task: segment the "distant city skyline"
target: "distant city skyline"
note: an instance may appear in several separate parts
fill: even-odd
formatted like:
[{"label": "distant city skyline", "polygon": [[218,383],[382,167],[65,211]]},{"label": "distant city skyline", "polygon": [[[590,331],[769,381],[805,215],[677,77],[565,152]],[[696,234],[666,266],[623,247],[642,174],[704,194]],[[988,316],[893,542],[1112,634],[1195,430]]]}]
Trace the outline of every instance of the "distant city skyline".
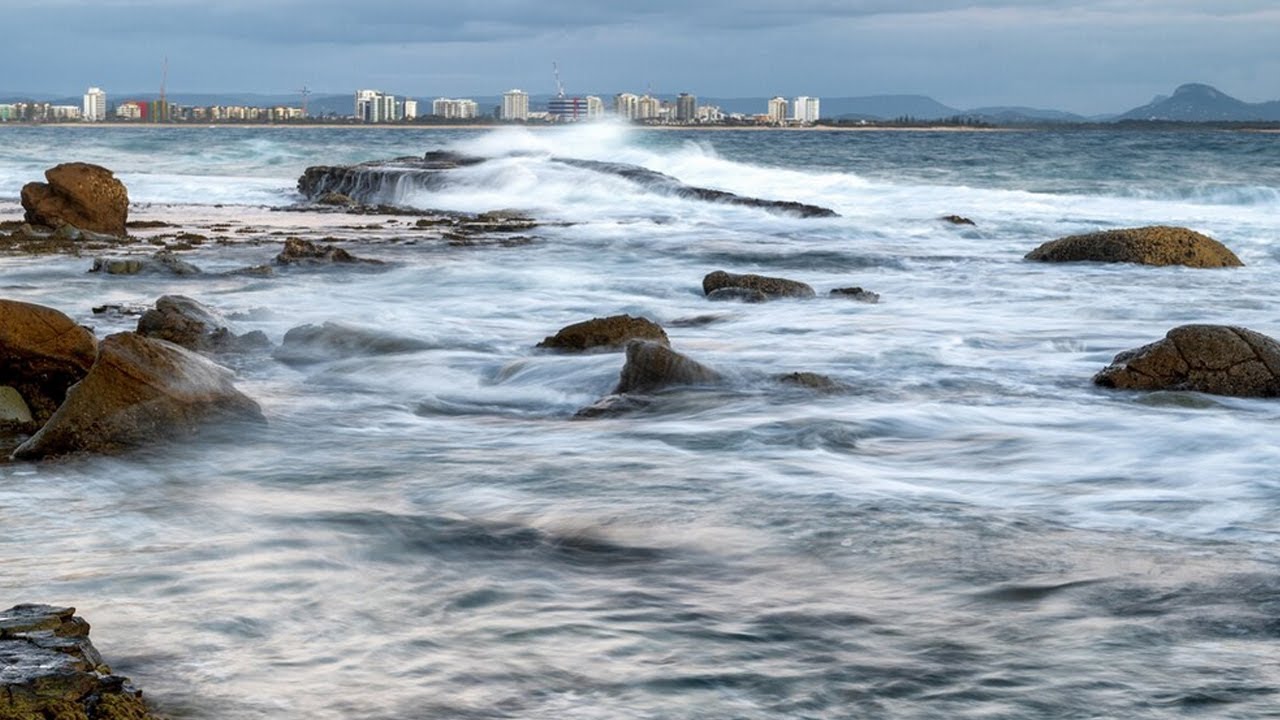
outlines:
[{"label": "distant city skyline", "polygon": [[550,65],[556,60],[570,95],[654,92],[668,98],[684,92],[723,97],[770,97],[778,93],[831,97],[901,94],[924,94],[952,106],[1025,105],[1092,114],[1116,111],[1188,82],[1205,82],[1251,102],[1280,99],[1280,9],[1272,0],[1178,0],[1117,2],[1113,0],[792,0],[782,4],[760,0],[709,0],[696,4],[657,0],[605,4],[574,0],[503,0],[472,8],[461,3],[323,0],[141,0],[125,3],[92,0],[5,0],[8,60],[0,91],[80,94],[90,85],[133,93],[159,88],[164,58],[169,57],[168,87],[188,93],[248,92],[283,95],[307,86],[315,93],[342,94],[354,87],[375,87],[419,97],[497,95],[515,86],[537,96],[556,92]]}]

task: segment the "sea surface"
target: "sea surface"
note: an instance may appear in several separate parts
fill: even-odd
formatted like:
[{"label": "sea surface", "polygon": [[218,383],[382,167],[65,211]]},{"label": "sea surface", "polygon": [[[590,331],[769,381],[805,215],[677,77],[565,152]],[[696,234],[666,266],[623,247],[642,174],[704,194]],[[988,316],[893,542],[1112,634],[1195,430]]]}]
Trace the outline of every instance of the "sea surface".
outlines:
[{"label": "sea surface", "polygon": [[[95,304],[152,302],[166,292],[190,295],[226,314],[237,331],[262,330],[277,343],[296,325],[337,320],[423,341],[421,350],[291,367],[264,356],[235,359],[239,388],[262,404],[270,426],[234,441],[164,445],[123,456],[0,465],[0,603],[39,602],[77,606],[107,660],[174,718],[1280,718],[1280,403],[1175,392],[1116,392],[1089,382],[1114,356],[1186,323],[1230,323],[1280,337],[1280,135],[1221,132],[922,132],[648,131],[606,125],[557,130],[388,130],[345,128],[0,128],[0,205],[16,220],[19,188],[59,161],[103,163],[128,184],[135,219],[215,216],[262,234],[297,221],[295,183],[304,168],[451,150],[496,157],[432,192],[407,182],[384,199],[406,206],[474,212],[514,207],[547,222],[518,248],[351,241],[351,252],[391,263],[378,271],[281,272],[277,277],[121,277],[87,274],[89,257],[0,257],[0,296],[53,305],[103,334],[132,328],[133,318],[93,314]],[[648,408],[618,417],[574,419],[617,383],[621,354],[547,355],[533,345],[569,323],[623,312],[664,324],[674,348],[726,374],[727,386],[665,391]],[[1184,225],[1222,240],[1247,266],[1228,270],[1026,262],[1024,253],[1064,234],[1152,224]],[[840,217],[815,220],[653,194],[624,180],[549,161],[554,155],[639,164],[694,185],[831,207]],[[820,297],[755,305],[706,301],[700,279],[714,269],[782,276],[812,284]],[[269,261],[275,246],[209,243],[186,258],[210,271]],[[830,395],[778,384],[772,376],[798,371],[826,373],[848,389]],[[878,305],[823,296],[848,285],[881,293]],[[318,236],[362,217],[312,217]],[[972,228],[939,221],[952,212],[973,219]]]}]

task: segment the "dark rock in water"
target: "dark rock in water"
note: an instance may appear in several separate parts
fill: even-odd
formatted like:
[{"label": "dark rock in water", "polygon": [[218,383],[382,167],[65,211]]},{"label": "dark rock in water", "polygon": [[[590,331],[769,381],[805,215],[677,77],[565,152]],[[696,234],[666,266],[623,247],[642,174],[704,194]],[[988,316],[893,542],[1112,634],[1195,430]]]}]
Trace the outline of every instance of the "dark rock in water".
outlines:
[{"label": "dark rock in water", "polygon": [[1280,395],[1280,343],[1269,337],[1241,327],[1217,325],[1185,325],[1171,329],[1163,340],[1118,354],[1110,365],[1092,378],[1095,384],[1108,388],[1145,390],[1180,390],[1241,397],[1274,397]]},{"label": "dark rock in water", "polygon": [[769,296],[760,290],[742,287],[720,287],[706,294],[706,298],[711,301],[755,303],[762,303],[769,301]]},{"label": "dark rock in water", "polygon": [[1198,268],[1240,267],[1244,265],[1237,256],[1217,240],[1186,228],[1166,226],[1150,226],[1138,228],[1111,230],[1065,237],[1045,243],[1025,256],[1028,260],[1051,262],[1072,262],[1083,261],[1135,263],[1158,266],[1179,265]]},{"label": "dark rock in water", "polygon": [[878,293],[867,291],[860,287],[847,287],[845,288],[837,288],[830,291],[829,295],[833,297],[840,297],[861,302],[870,303],[878,303],[880,298]]},{"label": "dark rock in water", "polygon": [[774,377],[781,383],[811,389],[816,391],[830,393],[843,391],[847,388],[842,384],[827,376],[816,373],[802,371],[779,375]]},{"label": "dark rock in water", "polygon": [[578,410],[573,417],[582,419],[619,416],[633,413],[644,409],[653,404],[653,397],[619,394],[611,394],[600,399],[591,405]]},{"label": "dark rock in water", "polygon": [[619,382],[613,392],[617,394],[653,392],[671,386],[709,384],[719,382],[721,378],[720,374],[662,344],[649,341],[632,341],[626,347],[626,361],[621,373]]},{"label": "dark rock in water", "polygon": [[197,352],[212,353],[231,353],[265,349],[272,345],[264,333],[257,331],[243,335],[235,335],[210,308],[188,297],[177,295],[165,295],[156,301],[155,308],[144,313],[137,323],[136,332],[141,336],[168,341]]},{"label": "dark rock in water", "polygon": [[814,288],[804,283],[786,279],[749,274],[739,275],[721,271],[715,271],[705,276],[702,283],[704,293],[708,295],[722,288],[743,288],[759,291],[770,298],[793,297],[806,298],[815,296]]},{"label": "dark rock in water", "polygon": [[956,225],[965,225],[974,226],[977,224],[969,218],[953,214],[951,215],[942,216],[940,220]]},{"label": "dark rock in water", "polygon": [[382,261],[357,258],[344,249],[330,245],[320,245],[316,243],[298,238],[287,238],[283,250],[275,257],[275,262],[280,265],[317,264],[383,264]]},{"label": "dark rock in water", "polygon": [[149,309],[146,305],[125,303],[111,303],[93,307],[92,312],[96,315],[109,315],[118,317],[139,316],[145,313]]},{"label": "dark rock in water", "polygon": [[93,265],[89,272],[115,275],[166,274],[185,276],[200,274],[201,269],[181,259],[171,251],[162,250],[147,258],[95,258]]},{"label": "dark rock in water", "polygon": [[93,334],[57,310],[33,304],[9,300],[0,300],[0,386],[12,387],[28,407],[35,422],[41,424],[48,420],[63,402],[70,387],[84,378],[94,363],[98,353],[98,346]]},{"label": "dark rock in water", "polygon": [[179,346],[127,332],[110,335],[101,342],[97,360],[84,379],[71,388],[64,401],[45,425],[12,453],[15,459],[36,459],[78,452],[118,452],[190,434],[212,423],[223,421],[265,422],[258,404],[235,389],[231,371]]},{"label": "dark rock in water", "polygon": [[709,314],[679,318],[668,321],[668,326],[675,327],[700,327],[710,325],[725,319],[728,315],[718,314]]},{"label": "dark rock in water", "polygon": [[129,201],[126,188],[108,169],[92,164],[75,162],[57,165],[45,172],[47,183],[31,182],[22,187],[21,198],[26,222],[57,228],[68,224],[79,229],[119,236],[125,235]]},{"label": "dark rock in water", "polygon": [[442,150],[435,150],[424,153],[423,158],[424,162],[434,163],[439,169],[444,169],[475,165],[485,162],[487,158],[466,155],[452,151]]},{"label": "dark rock in water", "polygon": [[316,204],[335,206],[346,206],[356,204],[352,198],[344,194],[336,192],[327,192],[315,200]]},{"label": "dark rock in water", "polygon": [[75,616],[75,608],[22,604],[0,612],[0,717],[4,720],[150,720],[154,718],[143,701],[142,694],[125,677],[114,675],[88,637],[90,626],[83,618]]},{"label": "dark rock in water", "polygon": [[420,340],[398,336],[384,332],[340,323],[326,322],[320,325],[305,325],[293,328],[287,332],[280,347],[273,353],[276,359],[287,364],[299,365],[310,364],[344,358],[405,353],[428,349],[430,345]]},{"label": "dark rock in water", "polygon": [[649,340],[669,346],[668,337],[661,327],[648,319],[626,315],[617,315],[601,318],[596,318],[567,326],[551,336],[538,343],[537,347],[571,352],[581,352],[595,348],[620,349],[631,340]]}]

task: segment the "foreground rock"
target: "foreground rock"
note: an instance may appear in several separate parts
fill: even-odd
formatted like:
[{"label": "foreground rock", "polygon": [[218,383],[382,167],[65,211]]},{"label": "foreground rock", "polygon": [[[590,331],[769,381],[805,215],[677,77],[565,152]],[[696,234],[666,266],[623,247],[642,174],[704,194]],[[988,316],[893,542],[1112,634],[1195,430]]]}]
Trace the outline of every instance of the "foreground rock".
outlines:
[{"label": "foreground rock", "polygon": [[650,341],[631,341],[626,348],[626,361],[620,375],[619,383],[612,392],[619,394],[654,392],[671,386],[711,384],[721,381],[721,374],[659,343]]},{"label": "foreground rock", "polygon": [[[97,342],[92,334],[59,311],[38,305],[10,300],[0,300],[0,388],[9,387],[21,398],[36,423],[43,423],[51,417],[65,398],[68,388],[86,375],[97,357]],[[11,398],[10,404],[17,407]]]},{"label": "foreground rock", "polygon": [[135,332],[142,336],[171,342],[193,351],[205,353],[233,353],[264,349],[272,345],[266,335],[260,331],[239,335],[234,334],[211,309],[189,297],[178,295],[167,295],[157,299],[154,309],[147,310],[139,319]]},{"label": "foreground rock", "polygon": [[45,172],[46,183],[34,182],[26,184],[21,191],[21,200],[27,222],[57,228],[67,225],[83,230],[121,236],[125,235],[129,200],[125,186],[107,169],[97,165],[76,162],[57,165]]},{"label": "foreground rock", "polygon": [[1163,340],[1118,354],[1112,364],[1097,374],[1092,380],[1100,386],[1121,389],[1154,390],[1185,390],[1240,397],[1274,397],[1280,394],[1280,343],[1269,337],[1240,327],[1216,325],[1186,325],[1171,329]]},{"label": "foreground rock", "polygon": [[325,322],[320,325],[305,325],[293,328],[287,332],[281,345],[274,354],[276,359],[287,364],[302,365],[354,357],[395,354],[419,351],[428,348],[429,344],[417,339],[400,336],[381,331],[349,325],[344,323]]},{"label": "foreground rock", "polygon": [[358,258],[342,248],[330,245],[320,245],[316,243],[298,238],[287,238],[283,248],[274,261],[280,265],[354,264],[371,264],[382,265],[382,261]]},{"label": "foreground rock", "polygon": [[113,275],[165,275],[188,276],[201,274],[201,270],[193,264],[186,262],[170,250],[161,250],[149,257],[130,257],[120,258],[100,257],[95,259],[89,272]]},{"label": "foreground rock", "polygon": [[786,279],[749,274],[738,275],[722,271],[715,271],[705,276],[702,282],[704,293],[709,296],[718,290],[729,288],[740,288],[750,291],[757,291],[769,298],[783,298],[787,297],[806,298],[816,296],[813,288],[805,283]]},{"label": "foreground rock", "polygon": [[154,717],[148,710],[140,692],[125,677],[114,675],[88,637],[90,626],[84,619],[76,616],[74,608],[24,604],[0,612],[0,718],[7,720],[148,720]]},{"label": "foreground rock", "polygon": [[1137,263],[1156,266],[1181,265],[1197,268],[1239,267],[1244,265],[1233,252],[1214,239],[1186,228],[1166,226],[1150,226],[1139,228],[1111,230],[1065,237],[1045,243],[1025,256],[1028,260],[1051,262],[1071,262],[1084,261]]},{"label": "foreground rock", "polygon": [[620,349],[632,340],[648,340],[669,346],[669,339],[661,326],[647,319],[624,314],[594,319],[569,325],[538,343],[537,347],[570,352],[582,352],[594,349]]},{"label": "foreground rock", "polygon": [[229,421],[265,422],[258,404],[234,388],[232,372],[177,345],[127,332],[107,336],[99,347],[98,359],[84,379],[70,389],[64,402],[36,434],[16,449],[13,455],[15,459],[35,459],[83,451],[109,453],[118,452],[168,439],[190,435],[211,424]]}]

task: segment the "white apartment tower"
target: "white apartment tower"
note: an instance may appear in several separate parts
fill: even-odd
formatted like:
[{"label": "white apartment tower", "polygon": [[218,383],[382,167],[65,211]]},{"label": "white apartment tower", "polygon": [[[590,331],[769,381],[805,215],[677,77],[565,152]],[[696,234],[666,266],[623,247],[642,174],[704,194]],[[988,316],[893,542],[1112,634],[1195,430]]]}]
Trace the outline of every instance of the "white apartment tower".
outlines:
[{"label": "white apartment tower", "polygon": [[437,98],[432,104],[432,116],[448,119],[472,119],[478,117],[479,109],[478,105],[474,100],[466,99]]},{"label": "white apartment tower", "polygon": [[639,96],[632,93],[622,93],[615,95],[614,104],[615,113],[619,119],[633,120],[639,118],[639,110],[638,108]]},{"label": "white apartment tower", "polygon": [[794,119],[798,122],[812,123],[818,121],[820,114],[819,98],[804,96],[799,96],[794,99]]},{"label": "white apartment tower", "polygon": [[585,98],[586,104],[586,119],[589,121],[601,120],[604,116],[604,101],[599,97],[590,95]]},{"label": "white apartment tower", "polygon": [[770,122],[780,124],[786,122],[788,115],[789,104],[785,97],[775,96],[768,101],[768,107],[767,114]]},{"label": "white apartment tower", "polygon": [[406,99],[403,103],[403,118],[407,120],[412,120],[417,118],[418,114],[418,104],[416,100]]},{"label": "white apartment tower", "polygon": [[90,87],[84,95],[83,100],[82,118],[86,121],[96,122],[105,120],[107,109],[107,100],[105,92],[96,87]]},{"label": "white apartment tower", "polygon": [[513,89],[504,93],[501,111],[501,118],[507,120],[527,120],[529,115],[529,97],[527,93],[518,89]]}]

